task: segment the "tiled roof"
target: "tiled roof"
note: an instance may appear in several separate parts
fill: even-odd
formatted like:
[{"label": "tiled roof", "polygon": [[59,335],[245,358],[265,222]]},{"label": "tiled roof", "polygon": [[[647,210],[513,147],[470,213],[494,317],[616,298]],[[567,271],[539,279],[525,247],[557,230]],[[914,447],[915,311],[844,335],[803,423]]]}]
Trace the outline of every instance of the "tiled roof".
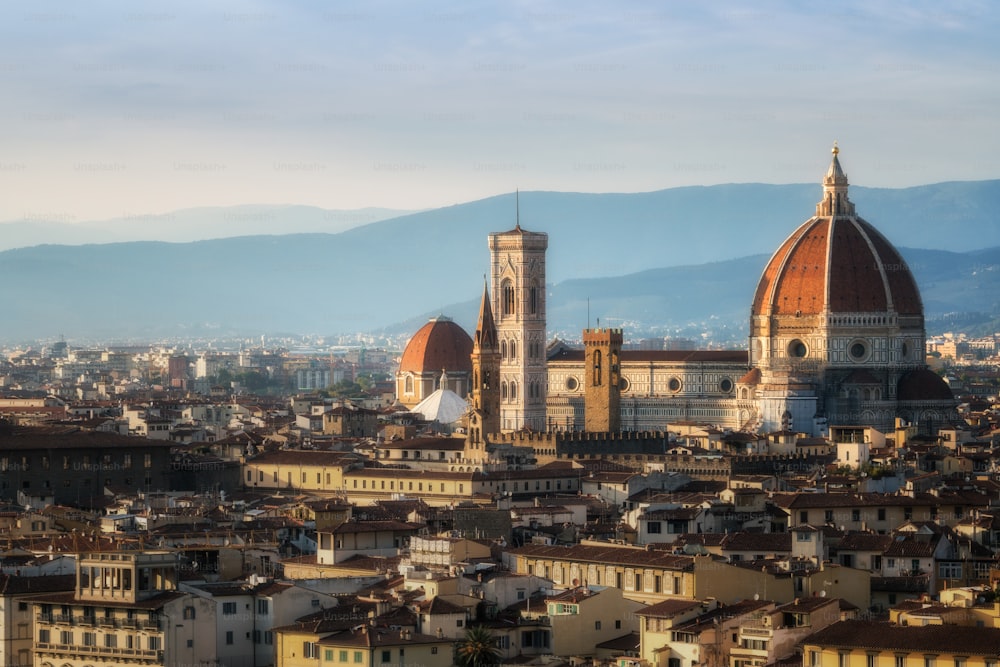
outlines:
[{"label": "tiled roof", "polygon": [[884,551],[885,556],[893,557],[914,558],[929,558],[933,556],[938,544],[938,539],[929,539],[931,540],[896,535]]},{"label": "tiled roof", "polygon": [[670,618],[679,614],[701,606],[702,602],[695,600],[673,599],[669,599],[658,603],[650,605],[637,611],[636,615],[658,618]]},{"label": "tiled roof", "polygon": [[777,553],[792,552],[792,536],[790,532],[778,533],[755,533],[742,531],[729,534],[722,543],[722,550],[727,551],[752,551],[762,553]]},{"label": "tiled roof", "polygon": [[604,564],[620,564],[627,565],[638,564],[677,570],[686,570],[693,566],[693,559],[688,556],[678,556],[662,551],[629,548],[575,545],[566,547],[538,545],[527,545],[508,551],[512,555],[536,558]]},{"label": "tiled roof", "polygon": [[719,607],[699,616],[691,621],[671,628],[675,632],[698,633],[728,619],[733,619],[756,611],[774,604],[766,600],[743,600],[736,603]]},{"label": "tiled roof", "polygon": [[75,574],[38,576],[24,576],[0,574],[0,596],[14,595],[35,594],[74,590],[76,582]]},{"label": "tiled roof", "polygon": [[865,621],[841,621],[825,628],[812,635],[802,643],[837,648],[850,648],[911,653],[953,653],[963,655],[982,655],[996,657],[1000,652],[1000,629],[952,625],[903,626]]},{"label": "tiled roof", "polygon": [[278,450],[264,453],[246,461],[248,465],[259,465],[264,464],[332,466],[341,466],[350,464],[358,460],[357,455],[347,452],[341,452],[306,450]]},{"label": "tiled roof", "polygon": [[913,506],[933,506],[938,504],[937,499],[929,494],[924,493],[916,494],[916,497],[878,493],[799,493],[787,494],[775,494],[773,499],[776,504],[791,510],[832,508],[837,507],[888,506],[896,507]]},{"label": "tiled roof", "polygon": [[333,534],[348,534],[387,531],[412,532],[416,532],[423,527],[419,524],[415,524],[393,520],[374,520],[372,521],[350,521],[342,523],[332,530]]},{"label": "tiled roof", "polygon": [[640,633],[636,632],[631,632],[625,635],[596,644],[596,648],[618,651],[629,652],[634,652],[639,650],[641,642],[640,639]]},{"label": "tiled roof", "polygon": [[131,436],[122,436],[115,433],[85,430],[72,426],[59,426],[57,427],[16,427],[9,433],[0,433],[0,449],[11,450],[55,449],[85,449],[98,448],[105,449],[112,448],[116,449],[171,448],[176,444],[165,440],[152,440]]},{"label": "tiled roof", "polygon": [[82,600],[75,597],[75,591],[34,596],[30,598],[32,602],[65,605],[80,604],[102,607],[127,608],[151,610],[160,609],[173,600],[184,597],[189,594],[177,591],[164,591],[150,598],[138,601],[133,603],[118,599]]},{"label": "tiled roof", "polygon": [[421,601],[416,605],[420,613],[431,614],[465,614],[465,609],[438,596],[429,600]]},{"label": "tiled roof", "polygon": [[838,551],[865,551],[882,553],[889,546],[893,539],[891,535],[882,535],[870,533],[854,532],[850,532],[845,535],[841,539],[837,546]]}]

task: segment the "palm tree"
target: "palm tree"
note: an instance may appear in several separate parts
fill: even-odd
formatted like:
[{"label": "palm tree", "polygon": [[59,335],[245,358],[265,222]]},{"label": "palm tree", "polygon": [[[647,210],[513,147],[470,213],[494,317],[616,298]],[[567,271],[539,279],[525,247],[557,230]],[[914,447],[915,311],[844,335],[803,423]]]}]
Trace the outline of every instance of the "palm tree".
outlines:
[{"label": "palm tree", "polygon": [[496,639],[486,626],[478,625],[467,629],[464,639],[456,645],[455,654],[455,662],[460,667],[492,667],[499,664],[501,655],[496,643]]}]

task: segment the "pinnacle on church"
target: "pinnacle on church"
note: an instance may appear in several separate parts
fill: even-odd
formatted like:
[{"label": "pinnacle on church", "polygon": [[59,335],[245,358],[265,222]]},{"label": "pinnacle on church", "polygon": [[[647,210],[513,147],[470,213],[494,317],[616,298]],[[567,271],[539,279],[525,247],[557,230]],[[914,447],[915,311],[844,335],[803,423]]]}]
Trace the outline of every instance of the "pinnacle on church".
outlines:
[{"label": "pinnacle on church", "polygon": [[838,157],[839,151],[839,146],[835,140],[831,152],[833,157],[828,171],[824,180],[824,184],[828,185],[837,184],[848,185],[847,176],[840,165]]},{"label": "pinnacle on church", "polygon": [[835,140],[831,150],[832,156],[831,163],[823,180],[824,200],[817,204],[816,216],[833,216],[842,215],[851,216],[855,215],[854,205],[848,198],[848,179],[839,161],[839,146]]},{"label": "pinnacle on church", "polygon": [[492,349],[498,346],[497,334],[495,322],[492,311],[488,289],[488,285],[484,276],[484,288],[479,316],[474,338],[474,345],[479,349]]}]

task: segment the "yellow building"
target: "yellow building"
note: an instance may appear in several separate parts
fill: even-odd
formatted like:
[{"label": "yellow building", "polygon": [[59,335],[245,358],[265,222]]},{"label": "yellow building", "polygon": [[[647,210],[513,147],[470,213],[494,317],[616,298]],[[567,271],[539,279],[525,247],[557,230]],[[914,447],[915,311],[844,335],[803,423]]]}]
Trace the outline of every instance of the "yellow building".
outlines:
[{"label": "yellow building", "polygon": [[593,542],[566,547],[527,545],[505,552],[507,567],[519,574],[532,574],[552,580],[560,589],[578,585],[612,586],[620,589],[626,598],[651,603],[669,599],[704,600],[712,597],[726,604],[753,598],[790,602],[797,597],[818,596],[840,597],[863,609],[870,607],[870,574],[866,571],[825,563],[790,562],[788,570],[779,566],[761,567],[750,564],[732,564],[711,556],[688,556],[644,548]]},{"label": "yellow building", "polygon": [[737,630],[741,623],[755,613],[772,610],[775,606],[773,602],[761,600],[745,600],[729,605],[719,605],[714,601],[685,603],[681,601],[669,601],[643,609],[638,614],[642,616],[640,654],[650,667],[693,667],[697,665],[711,667],[721,667],[728,664],[729,651],[736,645]]},{"label": "yellow building", "polygon": [[37,596],[32,599],[35,617],[34,666],[39,667],[81,667],[98,663],[110,663],[118,665],[212,665],[216,663],[215,602],[211,599],[177,591],[176,555],[168,551],[86,553],[77,560],[76,591]]},{"label": "yellow building", "polygon": [[265,453],[243,462],[243,481],[246,488],[256,489],[295,490],[333,493],[342,491],[344,487],[343,476],[346,470],[363,464],[361,457],[351,453],[302,450],[282,450]]},{"label": "yellow building", "polygon": [[278,660],[276,667],[374,667],[396,667],[402,664],[432,667],[446,667],[452,664],[453,639],[416,633],[408,629],[392,630],[361,625],[320,637],[310,632],[279,630],[276,634]]},{"label": "yellow building", "polygon": [[810,636],[803,641],[803,667],[996,667],[1000,658],[1000,629],[950,625],[931,625],[919,627],[850,620],[834,624]]},{"label": "yellow building", "polygon": [[593,589],[581,586],[547,597],[544,605],[535,610],[524,611],[523,615],[527,620],[547,618],[551,635],[551,653],[557,656],[570,657],[594,656],[597,644],[637,630],[637,614],[643,604],[624,598],[621,591],[615,588]]}]

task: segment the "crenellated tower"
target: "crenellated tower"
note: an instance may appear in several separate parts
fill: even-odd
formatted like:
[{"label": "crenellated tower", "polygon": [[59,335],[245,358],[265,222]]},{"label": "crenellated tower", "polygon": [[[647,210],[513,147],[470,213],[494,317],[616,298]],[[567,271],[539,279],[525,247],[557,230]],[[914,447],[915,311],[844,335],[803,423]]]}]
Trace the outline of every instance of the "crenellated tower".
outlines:
[{"label": "crenellated tower", "polygon": [[622,329],[584,329],[583,338],[585,353],[585,431],[595,433],[613,433],[621,430],[621,418],[620,397],[621,391],[620,358],[623,341]]}]

